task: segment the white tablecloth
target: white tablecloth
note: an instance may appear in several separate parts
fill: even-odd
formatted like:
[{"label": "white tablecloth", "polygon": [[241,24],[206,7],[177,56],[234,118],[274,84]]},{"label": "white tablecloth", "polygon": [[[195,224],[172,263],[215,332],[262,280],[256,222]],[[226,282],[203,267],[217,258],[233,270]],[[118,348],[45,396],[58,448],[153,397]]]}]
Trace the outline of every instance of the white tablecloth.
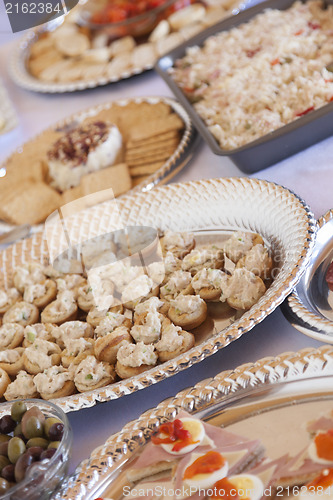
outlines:
[{"label": "white tablecloth", "polygon": [[[138,417],[144,410],[156,406],[162,399],[175,395],[179,390],[192,385],[204,378],[212,376],[223,370],[233,368],[242,363],[254,361],[265,356],[273,356],[286,351],[293,351],[312,346],[317,346],[321,344],[303,335],[291,327],[278,309],[263,322],[241,338],[213,356],[185,371],[156,385],[123,398],[70,414],[69,418],[74,431],[74,443],[71,470],[95,448],[103,443],[108,436],[117,431],[127,422]],[[7,70],[7,63],[14,45],[13,36],[8,35],[8,28],[3,18],[0,27],[0,71],[20,119],[19,126],[5,136],[0,136],[0,161],[4,160],[8,154],[22,143],[56,121],[70,114],[96,104],[120,98],[144,95],[171,95],[170,91],[161,79],[152,71],[125,81],[92,90],[60,95],[45,95],[32,93],[19,88],[11,82]],[[322,142],[276,165],[257,173],[257,177],[276,182],[293,190],[308,202],[317,217],[321,215],[333,206],[332,194],[333,180],[333,137]],[[245,175],[227,158],[215,156],[203,142],[199,147],[193,160],[172,182],[186,181],[194,179]]]}]

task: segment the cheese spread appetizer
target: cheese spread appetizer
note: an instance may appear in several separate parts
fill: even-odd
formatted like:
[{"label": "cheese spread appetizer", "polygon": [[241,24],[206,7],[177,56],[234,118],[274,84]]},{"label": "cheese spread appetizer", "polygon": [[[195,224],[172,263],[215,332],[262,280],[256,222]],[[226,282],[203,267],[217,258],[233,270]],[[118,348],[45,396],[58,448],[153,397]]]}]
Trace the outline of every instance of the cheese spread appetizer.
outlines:
[{"label": "cheese spread appetizer", "polygon": [[159,285],[164,284],[167,278],[165,268],[164,262],[162,261],[158,261],[150,263],[146,266],[147,276],[153,280],[154,284]]},{"label": "cheese spread appetizer", "polygon": [[0,350],[13,349],[20,346],[23,340],[24,336],[24,330],[23,326],[17,323],[7,323],[0,326]]},{"label": "cheese spread appetizer", "polygon": [[239,268],[243,267],[252,272],[257,276],[264,280],[270,278],[273,264],[272,259],[269,255],[268,250],[261,244],[256,244],[238,261],[236,267]]},{"label": "cheese spread appetizer", "polygon": [[129,329],[132,327],[132,321],[127,317],[123,314],[115,313],[111,312],[107,312],[105,317],[101,320],[98,326],[96,327],[95,332],[96,337],[102,337],[114,331],[118,327],[123,326]]},{"label": "cheese spread appetizer", "polygon": [[255,304],[266,291],[266,287],[261,278],[245,268],[239,268],[234,271],[233,275],[229,278],[226,293],[221,295],[221,300],[223,303],[226,299],[229,306],[237,310],[248,310]]},{"label": "cheese spread appetizer", "polygon": [[17,347],[17,348],[0,351],[0,368],[6,371],[11,377],[15,377],[19,372],[19,371],[24,370],[24,362],[23,358],[24,348],[22,347]]},{"label": "cheese spread appetizer", "polygon": [[158,355],[159,361],[164,362],[170,360],[187,351],[193,347],[195,342],[195,338],[193,334],[182,329],[181,327],[173,325],[167,318],[162,322],[161,337],[159,341],[155,343],[155,348]]},{"label": "cheese spread appetizer", "polygon": [[116,371],[120,378],[125,379],[141,373],[151,368],[156,365],[158,357],[154,345],[147,345],[142,342],[138,342],[137,344],[129,344],[121,346],[117,354]]},{"label": "cheese spread appetizer", "polygon": [[18,290],[14,287],[11,288],[7,290],[0,290],[0,314],[4,314],[12,305],[21,299],[21,295]]},{"label": "cheese spread appetizer", "polygon": [[235,263],[245,255],[254,245],[259,244],[263,244],[263,240],[261,236],[255,233],[252,233],[237,231],[229,238],[223,243],[222,247],[226,255],[230,259]]},{"label": "cheese spread appetizer", "polygon": [[82,259],[84,263],[86,269],[90,269],[98,267],[103,264],[113,262],[117,260],[115,255],[116,251],[116,246],[113,240],[113,233],[108,233],[106,234],[98,235],[98,236],[82,243]]},{"label": "cheese spread appetizer", "polygon": [[159,287],[154,287],[154,283],[152,279],[145,275],[141,275],[136,278],[123,289],[122,295],[121,299],[125,306],[126,307],[132,310],[134,310],[137,304],[143,300],[152,296],[158,296]]},{"label": "cheese spread appetizer", "polygon": [[24,352],[23,357],[24,366],[26,371],[32,374],[40,373],[54,365],[59,365],[61,360],[61,351],[60,347],[56,344],[45,340],[37,339],[30,347],[26,348]]},{"label": "cheese spread appetizer", "polygon": [[26,286],[41,283],[45,281],[46,277],[43,266],[40,263],[32,262],[16,267],[14,271],[13,278],[14,285],[20,293],[23,293]]},{"label": "cheese spread appetizer", "polygon": [[94,339],[86,338],[82,338],[74,339],[64,339],[65,348],[61,354],[61,362],[64,367],[67,368],[71,365],[77,365],[84,359],[89,355],[94,354]]},{"label": "cheese spread appetizer", "polygon": [[155,296],[154,296],[136,305],[134,312],[134,318],[135,324],[143,324],[145,320],[147,313],[154,313],[158,312],[162,314],[166,314],[168,310],[169,305]]},{"label": "cheese spread appetizer", "polygon": [[47,153],[49,174],[51,179],[50,185],[62,192],[79,185],[81,178],[85,175],[104,168],[113,165],[122,148],[122,137],[118,128],[114,125],[99,121],[97,122],[83,125],[76,128],[65,134],[55,142]]},{"label": "cheese spread appetizer", "polygon": [[6,371],[4,369],[0,368],[0,397],[2,398],[8,386],[11,382],[10,378]]},{"label": "cheese spread appetizer", "polygon": [[68,274],[56,279],[57,288],[58,292],[59,293],[67,291],[72,291],[74,294],[75,299],[77,299],[78,293],[78,289],[83,286],[87,284],[87,282],[85,278],[84,278],[79,274]]},{"label": "cheese spread appetizer", "polygon": [[205,268],[220,269],[223,267],[224,260],[223,255],[223,251],[215,246],[207,246],[192,250],[188,255],[187,254],[184,258],[181,265],[182,269],[186,271],[190,271],[193,276],[199,271]]},{"label": "cheese spread appetizer", "polygon": [[88,338],[93,338],[94,332],[93,327],[89,324],[85,322],[81,321],[70,321],[64,323],[61,325],[52,329],[52,334],[56,342],[62,350],[65,348],[65,341],[69,339],[71,340],[83,338],[90,339]]},{"label": "cheese spread appetizer", "polygon": [[145,314],[145,317],[141,316],[142,324],[137,323],[132,327],[130,333],[137,343],[141,341],[146,344],[150,344],[155,342],[160,339],[161,327],[161,321],[165,318],[160,313],[156,312],[149,312]]},{"label": "cheese spread appetizer", "polygon": [[116,375],[113,365],[103,362],[98,362],[94,356],[87,356],[78,366],[75,373],[74,380],[75,385],[79,392],[83,392],[96,389],[107,385],[115,381]]},{"label": "cheese spread appetizer", "polygon": [[34,382],[38,391],[43,399],[47,400],[62,397],[68,396],[75,393],[75,386],[71,375],[68,370],[61,366],[53,366],[37,374],[34,378]]},{"label": "cheese spread appetizer", "polygon": [[92,281],[89,277],[87,284],[78,288],[78,292],[77,301],[79,306],[81,310],[88,312],[94,307],[98,306],[103,309],[108,309],[112,305],[114,300],[113,296],[114,290],[114,284],[110,280],[98,279],[98,282]]},{"label": "cheese spread appetizer", "polygon": [[59,325],[67,321],[71,321],[76,319],[78,309],[77,305],[73,291],[64,291],[59,293],[58,294],[56,300],[48,304],[41,313],[41,321],[44,323],[53,323]]},{"label": "cheese spread appetizer", "polygon": [[181,293],[185,295],[193,293],[193,289],[191,283],[192,277],[191,273],[181,270],[179,270],[172,273],[165,285],[160,288],[160,292],[161,298],[169,301],[171,300]]},{"label": "cheese spread appetizer", "polygon": [[4,394],[5,400],[10,401],[16,399],[21,399],[34,398],[38,397],[38,392],[32,376],[23,370],[18,373],[15,380],[9,384]]},{"label": "cheese spread appetizer", "polygon": [[35,323],[31,325],[27,325],[24,329],[24,334],[23,347],[29,347],[34,343],[36,339],[40,339],[45,340],[52,342],[55,340],[52,334],[54,329],[55,325],[50,324],[46,323]]},{"label": "cheese spread appetizer", "polygon": [[168,316],[174,324],[185,329],[194,329],[204,322],[207,316],[207,304],[197,295],[180,295],[171,301],[171,305],[168,312]]},{"label": "cheese spread appetizer", "polygon": [[86,319],[87,322],[94,327],[97,327],[101,322],[101,321],[107,317],[108,313],[116,313],[121,314],[125,311],[123,305],[120,300],[113,297],[112,304],[110,307],[105,308],[97,306],[92,308],[88,313]]},{"label": "cheese spread appetizer", "polygon": [[24,302],[32,303],[40,309],[44,307],[55,299],[57,294],[57,287],[56,282],[48,278],[45,282],[41,283],[34,284],[26,286],[24,291],[23,298]]},{"label": "cheese spread appetizer", "polygon": [[174,232],[166,229],[163,236],[160,241],[164,255],[168,252],[172,252],[176,258],[182,258],[192,250],[195,246],[195,242],[194,235],[188,232]]},{"label": "cheese spread appetizer", "polygon": [[125,326],[118,326],[113,330],[109,333],[96,339],[94,349],[94,353],[96,357],[99,361],[104,361],[114,365],[117,359],[117,354],[121,346],[131,344],[133,340],[128,328]]},{"label": "cheese spread appetizer", "polygon": [[228,281],[228,275],[221,270],[217,269],[205,268],[195,274],[193,278],[191,283],[194,290],[200,297],[206,301],[217,301],[221,298],[222,291],[226,289]]},{"label": "cheese spread appetizer", "polygon": [[[103,278],[111,280],[114,284],[118,292],[121,293],[126,285],[130,283],[136,278],[144,274],[144,268],[140,266],[131,265],[130,259],[129,258],[119,261],[115,262],[103,267]],[[95,268],[93,272],[96,272]]]},{"label": "cheese spread appetizer", "polygon": [[27,302],[21,301],[12,305],[6,312],[3,317],[3,324],[8,323],[16,323],[25,326],[32,324],[37,322],[39,317],[39,311],[37,307],[33,304]]}]

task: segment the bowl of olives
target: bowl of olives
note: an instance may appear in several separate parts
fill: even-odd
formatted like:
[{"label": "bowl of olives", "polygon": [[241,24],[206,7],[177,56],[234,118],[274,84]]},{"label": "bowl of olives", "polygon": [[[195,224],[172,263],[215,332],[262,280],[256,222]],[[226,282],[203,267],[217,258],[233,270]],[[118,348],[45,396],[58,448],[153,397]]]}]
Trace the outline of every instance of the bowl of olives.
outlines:
[{"label": "bowl of olives", "polygon": [[51,402],[38,399],[29,399],[25,400],[18,400],[11,404],[2,405],[0,415],[0,500],[47,500],[55,491],[67,474],[68,464],[72,443],[72,431],[65,413],[57,406]]}]

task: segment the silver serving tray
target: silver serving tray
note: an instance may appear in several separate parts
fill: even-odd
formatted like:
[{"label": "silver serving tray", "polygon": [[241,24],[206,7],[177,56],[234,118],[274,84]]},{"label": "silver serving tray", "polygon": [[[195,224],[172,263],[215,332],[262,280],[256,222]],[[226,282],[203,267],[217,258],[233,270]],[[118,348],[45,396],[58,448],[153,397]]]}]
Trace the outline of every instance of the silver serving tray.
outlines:
[{"label": "silver serving tray", "polygon": [[318,229],[315,246],[312,255],[310,264],[294,291],[283,305],[282,310],[288,320],[297,329],[301,332],[317,340],[323,341],[327,343],[333,344],[333,292],[330,291],[325,281],[325,276],[327,269],[333,258],[333,210],[331,209],[318,220]]},{"label": "silver serving tray", "polygon": [[[200,139],[197,132],[191,122],[189,116],[180,103],[172,98],[156,96],[147,96],[149,97],[125,98],[112,101],[92,107],[76,113],[56,123],[44,130],[21,146],[24,155],[24,146],[33,140],[35,140],[49,130],[56,130],[54,129],[64,130],[73,124],[79,123],[88,117],[92,117],[104,110],[109,109],[114,105],[126,106],[132,102],[138,103],[145,102],[152,104],[162,102],[170,106],[173,110],[182,120],[184,124],[184,130],[180,142],[169,159],[165,161],[164,165],[137,185],[129,190],[128,193],[146,192],[153,188],[157,185],[166,183],[182,170],[188,163],[192,157]],[[0,168],[6,168],[6,164],[10,159],[12,154],[0,164]],[[1,229],[8,229],[13,226],[1,224]]]},{"label": "silver serving tray", "polygon": [[291,191],[268,181],[245,178],[222,178],[167,185],[153,190],[123,196],[117,199],[116,211],[114,202],[108,201],[80,212],[66,219],[66,233],[56,225],[54,232],[38,233],[9,247],[0,253],[0,282],[6,286],[10,283],[13,269],[22,263],[34,260],[45,263],[50,255],[60,255],[59,249],[68,250],[68,240],[74,246],[78,243],[112,231],[119,228],[119,212],[124,226],[140,225],[179,231],[193,231],[207,234],[210,238],[225,237],[226,232],[240,229],[260,233],[276,258],[276,278],[262,298],[247,312],[230,324],[228,318],[214,317],[214,310],[203,325],[197,345],[182,355],[131,378],[94,390],[54,400],[65,411],[73,411],[92,406],[98,402],[112,400],[145,388],[178,373],[210,356],[239,338],[268,316],[287,296],[299,280],[309,261],[315,235],[316,223],[308,206]]},{"label": "silver serving tray", "polygon": [[104,445],[94,450],[88,460],[83,461],[62,488],[53,498],[59,500],[92,500],[98,497],[116,500],[120,500],[122,488],[127,484],[125,476],[126,468],[134,456],[149,440],[153,432],[164,422],[175,418],[178,412],[183,409],[214,425],[226,427],[230,430],[253,439],[260,438],[265,446],[268,456],[276,458],[289,451],[294,455],[304,447],[304,440],[307,434],[302,423],[314,419],[333,408],[333,347],[325,345],[318,349],[307,348],[295,353],[288,352],[276,357],[266,357],[254,363],[245,364],[231,371],[224,371],[212,378],[204,380],[192,387],[183,390],[174,397],[166,399],[155,408],[145,412],[135,421],[128,422],[120,432],[111,436]]},{"label": "silver serving tray", "polygon": [[[25,36],[24,36],[15,49],[12,54],[9,61],[9,72],[14,82],[21,87],[32,91],[44,93],[59,93],[72,92],[106,85],[106,84],[118,82],[153,69],[155,63],[136,65],[136,66],[124,71],[119,75],[114,75],[111,77],[100,77],[89,80],[81,80],[63,83],[57,82],[52,83],[44,82],[33,76],[27,69],[27,62],[32,44],[36,42],[43,33],[56,29],[62,21],[57,19],[28,32]],[[232,14],[236,14],[261,0],[243,0],[238,6],[233,9]],[[86,0],[81,0],[80,4],[86,3]]]}]

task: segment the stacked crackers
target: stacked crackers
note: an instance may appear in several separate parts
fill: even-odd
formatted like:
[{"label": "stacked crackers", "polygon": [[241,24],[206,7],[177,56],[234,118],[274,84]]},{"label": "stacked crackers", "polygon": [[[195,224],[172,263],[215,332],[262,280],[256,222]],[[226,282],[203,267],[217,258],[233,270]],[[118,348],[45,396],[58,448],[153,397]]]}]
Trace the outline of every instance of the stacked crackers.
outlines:
[{"label": "stacked crackers", "polygon": [[148,123],[144,124],[142,128],[138,128],[132,131],[131,138],[127,143],[127,147],[125,156],[125,160],[128,166],[135,185],[141,182],[162,167],[167,159],[173,154],[179,143],[180,137],[180,132],[183,127],[183,122],[175,113],[167,115],[164,120],[154,120]]},{"label": "stacked crackers", "polygon": [[36,224],[42,222],[54,211],[67,203],[90,194],[109,189],[113,189],[114,197],[125,193],[161,168],[177,148],[181,140],[184,123],[167,103],[157,100],[153,103],[143,100],[138,102],[132,101],[125,103],[113,103],[88,118],[75,118],[81,123],[104,121],[117,125],[123,137],[124,149],[119,163],[89,174],[82,177],[79,185],[61,193],[49,185],[47,153],[51,146],[64,133],[63,129],[55,127],[47,130],[26,144],[11,156],[3,166],[6,170],[6,176],[0,179],[0,218],[13,224]]}]

